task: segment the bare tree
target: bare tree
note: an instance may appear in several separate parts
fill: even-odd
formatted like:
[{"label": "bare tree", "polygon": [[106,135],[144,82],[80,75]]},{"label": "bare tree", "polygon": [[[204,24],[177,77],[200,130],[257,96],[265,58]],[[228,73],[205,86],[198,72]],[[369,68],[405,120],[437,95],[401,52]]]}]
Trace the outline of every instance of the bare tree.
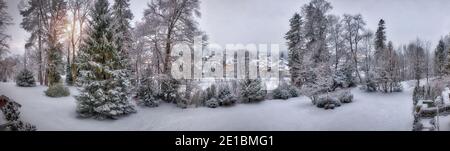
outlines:
[{"label": "bare tree", "polygon": [[359,44],[363,38],[361,34],[361,33],[364,29],[364,27],[366,24],[364,20],[363,19],[361,14],[353,15],[355,16],[351,15],[345,14],[343,19],[345,32],[345,38],[348,43],[353,61],[356,74],[359,79],[360,83],[362,80],[361,76],[359,72],[358,63],[358,52],[359,52],[358,48]]},{"label": "bare tree", "polygon": [[[186,41],[189,38],[190,32],[194,32],[198,31],[198,24],[195,20],[195,17],[200,17],[200,4],[199,0],[152,0],[148,5],[149,8],[145,10],[144,16],[145,22],[157,25],[155,26],[158,30],[154,34],[157,36],[163,36],[161,37],[153,37],[159,41],[162,40],[163,45],[154,48],[164,48],[163,73],[166,74],[170,74],[171,72],[172,61],[171,55],[174,43]],[[153,41],[157,44],[161,42]]]}]

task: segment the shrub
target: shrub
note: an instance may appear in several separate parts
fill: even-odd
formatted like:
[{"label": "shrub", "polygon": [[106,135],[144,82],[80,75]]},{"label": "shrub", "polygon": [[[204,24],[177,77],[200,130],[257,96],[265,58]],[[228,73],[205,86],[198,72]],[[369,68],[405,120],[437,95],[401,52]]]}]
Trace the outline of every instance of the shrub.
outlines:
[{"label": "shrub", "polygon": [[141,84],[138,89],[136,95],[139,100],[138,103],[140,105],[148,107],[158,107],[160,103],[160,99],[158,98],[157,97],[158,92],[157,94],[156,84],[153,80],[153,78],[144,78],[141,80]]},{"label": "shrub", "polygon": [[290,92],[289,91],[285,89],[278,88],[274,90],[273,93],[273,99],[279,99],[286,100],[290,98],[291,96]]},{"label": "shrub", "polygon": [[179,96],[178,90],[180,86],[180,81],[177,80],[170,76],[166,75],[159,75],[156,79],[158,80],[160,84],[160,88],[159,92],[158,97],[159,98],[164,101],[170,103],[176,103],[177,100],[180,99],[180,94]]},{"label": "shrub", "polygon": [[213,98],[205,102],[207,107],[212,108],[217,108],[219,105],[219,101],[217,99]]},{"label": "shrub", "polygon": [[32,87],[36,86],[36,83],[32,72],[26,69],[25,69],[20,72],[19,73],[16,77],[16,82],[17,86],[22,87]]},{"label": "shrub", "polygon": [[219,88],[218,94],[217,98],[218,96],[219,105],[224,106],[229,106],[233,105],[237,102],[237,98],[236,97],[231,91],[229,86],[227,85],[221,85]]},{"label": "shrub", "polygon": [[12,122],[11,122],[7,124],[6,125],[4,131],[35,131],[37,130],[35,126],[29,123],[24,122],[20,121],[14,121]]},{"label": "shrub", "polygon": [[241,82],[241,84],[240,95],[244,103],[250,103],[262,101],[265,99],[267,92],[263,86],[262,83],[261,79],[246,79]]},{"label": "shrub", "polygon": [[20,112],[19,109],[21,106],[21,105],[15,102],[9,100],[9,97],[8,99],[9,101],[7,102],[5,106],[1,108],[1,110],[4,116],[7,121],[14,121],[18,120],[20,116]]},{"label": "shrub", "polygon": [[333,109],[337,107],[341,106],[341,105],[340,101],[335,98],[331,97],[327,95],[319,95],[321,96],[317,96],[313,97],[312,102],[313,100],[313,104],[320,108],[331,109]]},{"label": "shrub", "polygon": [[66,97],[70,95],[70,92],[68,88],[63,86],[61,83],[59,83],[57,84],[51,85],[45,92],[45,93],[47,96],[56,98],[61,97]]},{"label": "shrub", "polygon": [[20,104],[14,101],[7,97],[2,95],[1,97],[0,95],[0,102],[7,102],[4,106],[0,108],[3,114],[4,114],[4,118],[8,121],[8,123],[0,127],[0,131],[36,131],[36,127],[34,125],[24,122],[20,121],[20,113],[19,109],[21,106]]},{"label": "shrub", "polygon": [[341,92],[338,96],[339,101],[342,103],[349,103],[353,102],[353,98],[354,98],[352,93],[349,91],[343,91],[345,92]]},{"label": "shrub", "polygon": [[290,86],[289,87],[289,92],[291,97],[299,97],[300,95],[300,90],[296,87],[292,85]]}]

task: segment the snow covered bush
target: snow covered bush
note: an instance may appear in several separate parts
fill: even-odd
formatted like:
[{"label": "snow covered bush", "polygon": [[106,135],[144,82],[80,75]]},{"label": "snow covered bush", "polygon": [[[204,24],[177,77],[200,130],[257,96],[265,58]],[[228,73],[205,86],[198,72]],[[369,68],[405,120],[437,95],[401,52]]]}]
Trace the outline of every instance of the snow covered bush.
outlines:
[{"label": "snow covered bush", "polygon": [[0,103],[5,103],[3,107],[1,106],[0,110],[1,110],[4,116],[3,116],[8,123],[0,127],[0,131],[36,131],[36,127],[32,124],[21,121],[20,120],[20,113],[19,109],[21,106],[20,104],[14,101],[7,97],[2,95],[1,97],[0,95]]},{"label": "snow covered bush", "polygon": [[220,105],[219,102],[217,92],[217,88],[215,84],[211,85],[208,89],[207,87],[204,98],[205,102],[205,104],[204,105],[210,108],[216,108]]},{"label": "snow covered bush", "polygon": [[47,96],[56,98],[61,97],[66,97],[70,95],[70,90],[66,87],[64,86],[60,83],[52,85],[45,91],[45,93]]},{"label": "snow covered bush", "polygon": [[250,103],[262,101],[265,99],[267,92],[265,89],[265,88],[262,83],[261,79],[245,79],[241,81],[240,88],[240,96],[242,100],[242,102],[246,103]]},{"label": "snow covered bush", "polygon": [[206,101],[205,104],[207,107],[212,108],[217,108],[219,105],[219,101],[215,98],[211,98],[211,99]]},{"label": "snow covered bush", "polygon": [[32,87],[36,86],[36,83],[32,72],[26,69],[25,69],[21,71],[20,71],[16,77],[16,82],[17,86],[22,87]]},{"label": "snow covered bush", "polygon": [[141,105],[148,107],[158,107],[160,103],[160,100],[157,98],[156,97],[158,93],[157,92],[156,84],[151,77],[147,77],[149,78],[142,78],[141,80],[141,84],[138,88],[136,95],[138,99],[139,99],[138,104]]},{"label": "snow covered bush", "polygon": [[273,91],[273,99],[279,99],[286,100],[290,98],[291,96],[291,95],[287,88],[283,88],[283,87],[281,84],[279,87],[274,90]]},{"label": "snow covered bush", "polygon": [[320,108],[329,109],[333,109],[337,107],[340,107],[341,105],[340,101],[337,99],[325,94],[326,95],[321,95],[313,97],[312,101],[314,105],[315,105]]},{"label": "snow covered bush", "polygon": [[286,100],[292,97],[298,97],[299,95],[299,89],[294,86],[290,85],[285,82],[282,82],[277,88],[273,90],[273,99],[279,99]]},{"label": "snow covered bush", "polygon": [[217,97],[219,102],[219,105],[224,106],[229,106],[233,105],[237,102],[237,98],[231,91],[229,86],[224,84],[219,86],[218,95]]},{"label": "snow covered bush", "polygon": [[[20,113],[19,108],[22,106],[16,102],[10,101],[8,97],[8,101],[5,106],[1,108],[2,114],[3,112],[4,118],[8,121],[17,121],[20,117]],[[4,98],[6,97],[1,97]]]},{"label": "snow covered bush", "polygon": [[[37,130],[35,126],[29,123],[28,123],[21,121],[15,121],[11,122],[5,125],[5,128],[4,126],[3,131],[35,131]],[[0,130],[1,132],[1,128]]]},{"label": "snow covered bush", "polygon": [[340,92],[338,96],[339,101],[342,103],[349,103],[353,102],[353,94],[349,91],[348,90],[346,91]]},{"label": "snow covered bush", "polygon": [[180,86],[180,81],[179,81],[168,75],[160,75],[156,78],[158,82],[159,81],[160,88],[158,97],[163,101],[170,103],[175,103],[180,99],[180,95],[178,91],[178,90]]},{"label": "snow covered bush", "polygon": [[333,78],[333,83],[332,87],[333,89],[340,88],[347,88],[352,87],[356,85],[356,81],[352,74],[353,72],[352,66],[351,65],[347,63],[348,64],[342,65],[344,66],[334,73]]},{"label": "snow covered bush", "polygon": [[289,92],[291,97],[299,97],[300,95],[300,90],[296,87],[294,85],[290,85],[289,88]]}]

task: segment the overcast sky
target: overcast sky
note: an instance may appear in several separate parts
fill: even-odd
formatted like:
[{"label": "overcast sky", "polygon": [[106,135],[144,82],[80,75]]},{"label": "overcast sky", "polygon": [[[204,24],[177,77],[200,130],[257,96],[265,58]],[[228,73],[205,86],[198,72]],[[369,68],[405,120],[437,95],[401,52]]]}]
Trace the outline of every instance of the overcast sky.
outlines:
[{"label": "overcast sky", "polygon": [[[202,0],[201,9],[202,17],[199,21],[201,27],[209,36],[211,42],[220,44],[251,43],[259,44],[286,43],[283,37],[289,26],[289,19],[295,12],[299,12],[302,5],[310,1],[308,0]],[[419,37],[424,40],[430,41],[434,46],[440,38],[442,36],[450,33],[450,0],[329,0],[333,7],[332,14],[341,15],[345,13],[352,14],[361,13],[367,23],[367,27],[375,32],[378,21],[382,18],[386,20],[388,39],[394,42],[396,46],[407,43]],[[11,52],[18,54],[23,53],[25,40],[29,35],[20,28],[21,17],[18,11],[17,6],[20,0],[7,0],[10,14],[14,19],[14,25],[8,28],[9,33],[12,37],[11,44]],[[148,0],[131,0],[131,6],[135,17],[134,21],[140,20]]]}]

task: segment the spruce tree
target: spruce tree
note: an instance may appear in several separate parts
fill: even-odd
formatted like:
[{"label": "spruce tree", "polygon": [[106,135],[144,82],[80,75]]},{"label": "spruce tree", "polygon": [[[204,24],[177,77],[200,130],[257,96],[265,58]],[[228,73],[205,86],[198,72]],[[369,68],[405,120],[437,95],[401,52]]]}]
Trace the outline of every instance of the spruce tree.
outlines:
[{"label": "spruce tree", "polygon": [[380,60],[379,59],[383,57],[383,52],[386,47],[386,34],[385,30],[386,30],[385,22],[382,18],[379,22],[377,32],[376,30],[375,47],[375,58],[376,62]]},{"label": "spruce tree", "polygon": [[121,64],[124,69],[126,69],[124,73],[127,79],[128,77],[128,80],[131,76],[131,71],[132,67],[130,63],[129,54],[132,48],[132,41],[131,36],[132,38],[130,21],[133,19],[133,15],[129,7],[130,7],[130,0],[115,0],[115,2],[112,8],[112,16],[114,21],[113,26],[115,33],[114,37],[116,46],[119,53],[120,61],[120,66]]},{"label": "spruce tree", "polygon": [[291,78],[291,82],[296,86],[300,88],[302,85],[302,79],[301,81],[302,75],[301,76],[302,68],[302,62],[303,58],[302,47],[304,39],[304,37],[301,31],[303,23],[302,18],[298,13],[295,13],[293,17],[290,20],[290,29],[286,34],[285,38],[288,42],[289,59],[289,63],[288,65],[290,70]]},{"label": "spruce tree", "polygon": [[440,77],[444,74],[445,58],[445,45],[443,40],[441,39],[439,42],[435,52],[434,62],[435,64],[435,69],[436,75]]},{"label": "spruce tree", "polygon": [[127,89],[129,84],[126,74],[127,72],[121,63],[120,53],[116,46],[114,36],[114,31],[112,27],[113,19],[109,9],[109,5],[108,0],[97,0],[90,13],[90,25],[88,31],[88,35],[78,56],[78,66],[80,71],[80,75],[77,79],[77,84],[80,88],[80,95],[76,96],[77,101],[77,111],[81,117],[94,117],[100,119],[114,119],[121,116],[136,112],[133,105],[129,102]]},{"label": "spruce tree", "polygon": [[265,99],[267,92],[261,80],[262,79],[250,79],[246,78],[248,79],[244,79],[241,83],[240,95],[244,103],[250,103],[262,101]]},{"label": "spruce tree", "polygon": [[17,86],[22,87],[32,87],[36,86],[36,84],[33,74],[30,70],[25,69],[20,72],[19,73],[16,77],[16,82]]}]

